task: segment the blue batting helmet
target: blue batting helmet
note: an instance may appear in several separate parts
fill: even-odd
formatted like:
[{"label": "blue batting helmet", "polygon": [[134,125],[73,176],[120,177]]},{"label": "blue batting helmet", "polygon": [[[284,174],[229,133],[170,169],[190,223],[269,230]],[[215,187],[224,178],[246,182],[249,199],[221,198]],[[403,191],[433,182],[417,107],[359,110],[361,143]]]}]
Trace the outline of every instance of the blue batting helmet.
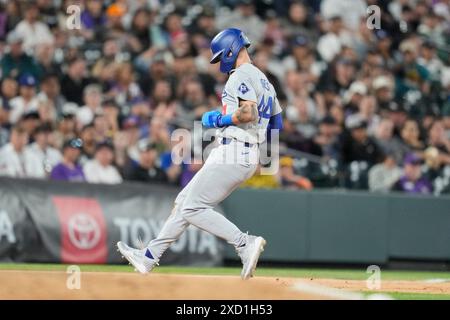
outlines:
[{"label": "blue batting helmet", "polygon": [[245,34],[241,30],[234,28],[229,28],[222,31],[214,37],[211,43],[211,50],[213,55],[210,62],[212,64],[218,63],[220,60],[220,71],[224,73],[229,73],[233,68],[238,54],[240,50],[244,47],[248,48],[250,46],[250,42]]}]

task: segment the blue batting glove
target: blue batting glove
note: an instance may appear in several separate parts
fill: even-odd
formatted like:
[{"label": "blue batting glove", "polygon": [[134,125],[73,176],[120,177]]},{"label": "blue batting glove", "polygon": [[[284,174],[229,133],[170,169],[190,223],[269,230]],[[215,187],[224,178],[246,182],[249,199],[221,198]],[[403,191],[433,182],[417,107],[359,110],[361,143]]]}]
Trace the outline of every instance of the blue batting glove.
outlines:
[{"label": "blue batting glove", "polygon": [[209,111],[204,113],[202,117],[202,125],[208,128],[218,128],[219,126],[220,120],[222,116],[221,112],[216,110],[212,111]]}]

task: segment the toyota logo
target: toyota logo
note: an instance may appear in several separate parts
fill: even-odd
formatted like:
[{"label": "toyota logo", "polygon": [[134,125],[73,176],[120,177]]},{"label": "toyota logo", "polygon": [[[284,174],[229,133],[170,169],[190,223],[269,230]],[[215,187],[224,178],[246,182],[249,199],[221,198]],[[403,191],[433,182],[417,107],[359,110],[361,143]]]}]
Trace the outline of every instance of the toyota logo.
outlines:
[{"label": "toyota logo", "polygon": [[92,248],[96,246],[99,242],[101,234],[100,228],[96,220],[89,215],[84,213],[79,213],[74,215],[69,219],[68,224],[68,230],[69,238],[72,244],[79,249],[87,250]]}]

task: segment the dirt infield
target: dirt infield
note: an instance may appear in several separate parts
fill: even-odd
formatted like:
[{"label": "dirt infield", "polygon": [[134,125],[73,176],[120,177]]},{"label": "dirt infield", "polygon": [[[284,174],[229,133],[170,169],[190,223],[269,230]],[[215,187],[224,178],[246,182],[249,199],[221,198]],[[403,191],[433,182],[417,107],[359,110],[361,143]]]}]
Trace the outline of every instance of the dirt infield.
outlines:
[{"label": "dirt infield", "polygon": [[[256,277],[248,281],[242,281],[239,277],[231,276],[210,276],[163,274],[153,274],[146,276],[133,273],[99,272],[84,272],[81,276],[81,288],[77,290],[68,290],[66,284],[69,275],[59,271],[0,271],[0,299],[166,299],[322,299],[345,298],[334,293],[339,292],[345,293],[349,290],[357,291],[366,290],[365,282],[354,280],[316,279]],[[429,283],[421,281],[383,281],[381,291],[397,292],[434,293],[450,293],[450,283]],[[329,294],[325,288],[332,288]],[[311,286],[320,290],[310,290]]]}]

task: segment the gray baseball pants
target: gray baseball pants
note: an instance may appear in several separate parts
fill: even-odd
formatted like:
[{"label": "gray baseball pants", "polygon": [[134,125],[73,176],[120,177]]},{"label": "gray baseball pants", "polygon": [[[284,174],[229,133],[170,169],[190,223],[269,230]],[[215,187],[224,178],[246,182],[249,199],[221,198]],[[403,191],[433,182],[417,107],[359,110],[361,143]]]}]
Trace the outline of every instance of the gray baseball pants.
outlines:
[{"label": "gray baseball pants", "polygon": [[166,221],[157,238],[149,243],[148,248],[154,257],[158,260],[169,246],[180,237],[187,227],[191,224],[220,238],[237,247],[245,244],[246,236],[240,229],[221,214],[214,210],[215,206],[222,201],[243,182],[253,175],[257,167],[259,152],[257,145],[246,146],[241,142],[232,139],[229,144],[221,144],[213,150],[202,167],[176,198],[174,207],[171,214]]}]

